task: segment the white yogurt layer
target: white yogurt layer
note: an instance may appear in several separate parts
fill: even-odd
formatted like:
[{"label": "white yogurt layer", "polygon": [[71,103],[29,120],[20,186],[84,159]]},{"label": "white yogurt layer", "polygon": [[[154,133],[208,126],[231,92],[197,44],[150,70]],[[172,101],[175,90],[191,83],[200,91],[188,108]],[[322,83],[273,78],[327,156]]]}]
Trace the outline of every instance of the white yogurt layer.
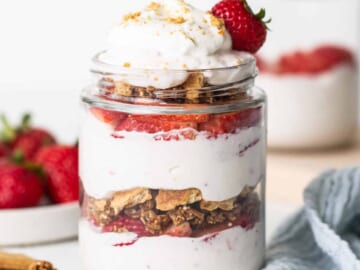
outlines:
[{"label": "white yogurt layer", "polygon": [[207,241],[205,237],[197,238],[180,238],[167,236],[140,238],[133,244],[128,246],[116,247],[114,245],[126,242],[130,242],[136,238],[136,235],[132,233],[97,233],[84,219],[80,223],[80,249],[82,260],[84,270],[97,270],[101,269],[112,270],[126,269],[137,270],[151,269],[156,270],[164,269],[181,270],[203,269],[212,270],[226,269],[227,270],[259,270],[263,262],[264,248],[264,231],[263,224],[259,223],[251,230],[246,231],[239,226],[220,232],[216,237],[210,237]]},{"label": "white yogurt layer", "polygon": [[[109,33],[107,50],[99,55],[98,59],[100,62],[130,69],[162,70],[162,72],[170,70],[208,69],[237,66],[252,56],[242,52],[233,51],[231,38],[224,26],[222,21],[216,18],[210,13],[197,9],[181,0],[165,0],[167,1],[154,2],[147,7],[140,11],[125,15],[120,23],[115,26]],[[148,71],[140,76],[127,76],[126,81],[133,85],[145,87],[150,86],[163,89],[172,87],[182,84],[189,75],[185,72],[168,72],[164,75],[160,72]],[[213,76],[221,76],[221,80],[217,79],[213,80],[214,83],[221,82],[221,84],[243,79],[242,69],[238,68],[235,75],[222,72]]]},{"label": "white yogurt layer", "polygon": [[268,141],[270,147],[283,148],[316,148],[336,146],[350,142],[355,133],[357,125],[357,102],[358,98],[357,83],[357,74],[354,68],[348,65],[342,65],[318,75],[283,75],[261,74],[258,79],[258,85],[266,90],[269,102],[268,117],[269,128]]},{"label": "white yogurt layer", "polygon": [[214,139],[207,139],[205,134],[199,134],[195,140],[166,141],[156,141],[153,134],[134,132],[125,132],[116,134],[123,135],[124,139],[112,137],[113,132],[109,126],[99,121],[90,114],[83,121],[82,135],[80,141],[80,174],[86,193],[95,198],[104,198],[116,191],[125,190],[137,187],[144,187],[158,189],[177,189],[197,188],[201,190],[204,200],[221,201],[238,195],[245,186],[256,186],[264,177],[265,171],[265,148],[264,127],[256,126],[242,130],[235,134],[231,134]]}]

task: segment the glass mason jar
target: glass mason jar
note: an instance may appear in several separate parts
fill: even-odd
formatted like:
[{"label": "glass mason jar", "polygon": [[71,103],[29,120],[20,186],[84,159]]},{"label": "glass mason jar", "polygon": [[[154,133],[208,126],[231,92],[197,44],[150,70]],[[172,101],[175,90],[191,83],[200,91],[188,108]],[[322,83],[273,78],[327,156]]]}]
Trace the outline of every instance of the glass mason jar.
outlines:
[{"label": "glass mason jar", "polygon": [[258,55],[260,60],[260,75],[257,81],[258,85],[266,90],[269,102],[269,144],[270,148],[287,149],[300,149],[331,148],[350,144],[355,137],[358,125],[358,53],[360,48],[359,39],[359,0],[275,0],[271,1],[261,0],[259,5],[264,5],[269,13],[274,18],[271,24],[272,33]]},{"label": "glass mason jar", "polygon": [[[261,267],[264,258],[265,228],[264,212],[265,208],[264,186],[265,182],[266,122],[265,96],[263,92],[253,85],[257,71],[254,56],[244,54],[240,65],[232,67],[206,70],[138,70],[102,63],[97,55],[94,59],[93,75],[96,81],[84,90],[82,97],[84,112],[80,142],[80,173],[82,181],[82,216],[79,227],[82,264],[82,270],[154,269],[255,270]],[[151,85],[168,85],[173,83],[178,85],[168,89],[157,88]]]}]

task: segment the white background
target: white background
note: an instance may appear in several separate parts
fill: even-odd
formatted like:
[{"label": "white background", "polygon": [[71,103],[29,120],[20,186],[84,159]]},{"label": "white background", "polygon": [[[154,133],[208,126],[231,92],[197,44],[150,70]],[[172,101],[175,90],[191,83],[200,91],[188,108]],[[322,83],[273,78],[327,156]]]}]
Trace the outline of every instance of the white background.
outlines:
[{"label": "white background", "polygon": [[[5,112],[13,120],[18,118],[21,112],[30,111],[34,112],[35,121],[39,124],[48,126],[65,142],[75,141],[79,123],[79,92],[91,80],[88,71],[90,58],[97,52],[104,48],[107,30],[120,19],[123,12],[144,5],[145,0],[128,1],[119,0],[0,0],[0,113]],[[263,52],[270,56],[275,56],[281,50],[290,46],[301,45],[309,45],[313,42],[321,40],[342,41],[353,47],[357,47],[356,25],[358,9],[355,4],[357,0],[253,0],[249,2],[256,6],[265,5],[273,18],[268,42]],[[209,7],[218,0],[189,0],[193,3],[204,8]],[[319,17],[319,9],[323,15]]]}]

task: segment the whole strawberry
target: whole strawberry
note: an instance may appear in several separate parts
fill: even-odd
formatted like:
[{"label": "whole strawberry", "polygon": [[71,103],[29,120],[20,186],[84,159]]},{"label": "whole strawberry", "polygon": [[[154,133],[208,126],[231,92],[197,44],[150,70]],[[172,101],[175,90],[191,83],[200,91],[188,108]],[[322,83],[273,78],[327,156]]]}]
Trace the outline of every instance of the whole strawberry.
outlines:
[{"label": "whole strawberry", "polygon": [[35,161],[36,162],[41,165],[46,176],[46,181],[50,197],[54,203],[65,203],[79,200],[79,183],[78,160],[78,150],[76,147],[55,145],[42,148],[36,156]]},{"label": "whole strawberry", "polygon": [[5,157],[8,153],[9,149],[8,149],[7,145],[3,144],[5,143],[0,142],[0,158]]},{"label": "whole strawberry", "polygon": [[39,203],[43,195],[43,188],[40,177],[33,172],[20,165],[14,164],[9,161],[2,161],[0,164],[0,209],[20,208],[37,206]]},{"label": "whole strawberry", "polygon": [[263,20],[265,16],[265,10],[261,9],[258,14],[253,13],[246,0],[223,0],[212,8],[213,15],[224,20],[225,26],[232,38],[233,46],[233,50],[246,51],[252,53],[257,52],[265,42],[267,34],[267,29],[266,24]]},{"label": "whole strawberry", "polygon": [[5,117],[2,117],[3,129],[2,135],[3,139],[10,147],[12,153],[18,152],[22,154],[25,159],[32,160],[40,149],[45,146],[55,144],[56,142],[54,136],[47,131],[43,129],[38,128],[34,128],[30,126],[30,115],[26,114],[23,118],[21,125],[17,128],[12,127],[7,121]]}]

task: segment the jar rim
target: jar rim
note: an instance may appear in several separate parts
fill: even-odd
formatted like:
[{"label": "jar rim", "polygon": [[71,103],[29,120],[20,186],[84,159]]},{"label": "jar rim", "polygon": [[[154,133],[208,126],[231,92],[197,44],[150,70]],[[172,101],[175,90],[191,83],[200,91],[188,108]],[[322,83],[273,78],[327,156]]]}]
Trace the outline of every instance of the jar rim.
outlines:
[{"label": "jar rim", "polygon": [[188,114],[219,113],[225,113],[258,106],[266,101],[266,96],[264,91],[257,87],[253,87],[251,91],[251,98],[242,100],[235,100],[231,102],[220,104],[169,104],[165,103],[161,104],[157,103],[156,104],[148,103],[134,103],[120,102],[116,100],[106,99],[95,94],[93,86],[89,86],[82,90],[81,101],[86,105],[103,109],[114,111],[124,112],[138,114]]},{"label": "jar rim", "polygon": [[107,51],[103,50],[93,56],[92,60],[92,64],[90,70],[92,73],[103,74],[115,74],[119,72],[124,73],[124,72],[131,73],[151,71],[166,72],[179,72],[183,73],[186,72],[191,73],[195,72],[218,71],[228,71],[236,69],[245,68],[249,68],[251,72],[255,76],[257,75],[256,58],[252,54],[245,52],[241,52],[242,58],[238,60],[241,62],[237,65],[213,68],[186,69],[165,69],[157,68],[159,69],[151,68],[141,68],[125,67],[121,65],[113,64],[105,62],[101,60],[101,56]]}]

